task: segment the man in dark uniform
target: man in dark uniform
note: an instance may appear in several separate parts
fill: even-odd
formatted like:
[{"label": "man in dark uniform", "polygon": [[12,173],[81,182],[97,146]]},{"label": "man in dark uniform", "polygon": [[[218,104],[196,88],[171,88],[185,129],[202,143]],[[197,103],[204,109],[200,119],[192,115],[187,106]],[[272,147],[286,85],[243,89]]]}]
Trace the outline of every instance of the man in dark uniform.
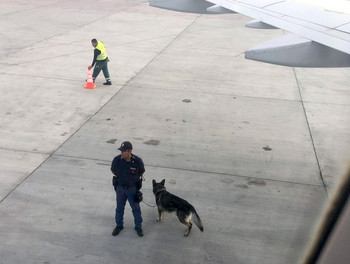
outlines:
[{"label": "man in dark uniform", "polygon": [[142,176],[145,171],[144,165],[142,159],[132,153],[132,143],[126,141],[121,144],[119,150],[122,152],[112,160],[111,170],[114,175],[113,180],[113,185],[116,192],[116,199],[117,203],[115,219],[117,225],[112,234],[114,236],[118,235],[124,228],[124,224],[123,219],[126,202],[128,199],[134,217],[135,229],[139,237],[143,236],[141,211],[139,203],[135,201],[136,192],[142,188]]}]

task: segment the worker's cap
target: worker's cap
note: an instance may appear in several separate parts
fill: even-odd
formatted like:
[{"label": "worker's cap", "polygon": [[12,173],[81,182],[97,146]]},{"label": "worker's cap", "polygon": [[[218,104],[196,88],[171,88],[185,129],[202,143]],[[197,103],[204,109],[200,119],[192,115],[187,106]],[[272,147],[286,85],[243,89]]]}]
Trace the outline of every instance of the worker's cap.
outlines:
[{"label": "worker's cap", "polygon": [[132,144],[128,141],[124,141],[126,142],[123,142],[118,150],[123,151],[127,151],[125,150],[131,149],[132,151]]}]

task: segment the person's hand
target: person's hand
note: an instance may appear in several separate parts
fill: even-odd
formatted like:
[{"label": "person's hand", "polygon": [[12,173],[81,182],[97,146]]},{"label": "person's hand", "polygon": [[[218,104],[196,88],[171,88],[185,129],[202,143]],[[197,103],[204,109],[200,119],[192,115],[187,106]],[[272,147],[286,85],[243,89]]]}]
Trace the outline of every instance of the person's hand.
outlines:
[{"label": "person's hand", "polygon": [[91,70],[92,66],[88,66],[88,70]]}]

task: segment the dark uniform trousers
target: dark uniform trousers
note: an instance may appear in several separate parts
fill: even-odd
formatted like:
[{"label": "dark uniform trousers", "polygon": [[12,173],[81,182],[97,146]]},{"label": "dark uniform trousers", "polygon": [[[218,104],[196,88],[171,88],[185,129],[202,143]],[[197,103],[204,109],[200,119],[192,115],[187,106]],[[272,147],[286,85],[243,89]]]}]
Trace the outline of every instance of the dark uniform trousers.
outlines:
[{"label": "dark uniform trousers", "polygon": [[139,203],[135,202],[134,199],[137,191],[137,187],[125,187],[118,185],[117,184],[116,193],[116,198],[117,206],[116,210],[115,219],[117,226],[123,226],[124,222],[123,221],[125,205],[127,205],[126,204],[127,199],[129,203],[134,217],[135,227],[142,227],[142,220],[141,211]]},{"label": "dark uniform trousers", "polygon": [[104,59],[106,60],[97,60],[93,72],[92,77],[95,79],[99,74],[102,69],[103,73],[103,74],[105,78],[107,81],[110,80],[110,77],[108,69],[108,58]]}]

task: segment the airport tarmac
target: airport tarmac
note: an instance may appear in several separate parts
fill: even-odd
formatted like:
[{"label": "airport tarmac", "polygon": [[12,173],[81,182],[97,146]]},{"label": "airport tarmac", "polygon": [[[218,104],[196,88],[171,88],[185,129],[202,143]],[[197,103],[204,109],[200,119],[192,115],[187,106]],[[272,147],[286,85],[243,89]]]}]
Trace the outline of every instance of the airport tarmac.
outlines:
[{"label": "airport tarmac", "polygon": [[[348,68],[324,69],[289,68],[244,59],[244,51],[260,43],[285,34],[283,30],[257,30],[243,27],[251,19],[240,14],[204,15],[174,12],[150,7],[147,1],[135,0],[96,1],[20,0],[3,0],[0,4],[0,34],[2,41],[0,52],[0,113],[1,117],[0,128],[0,264],[122,263],[187,263],[268,264],[297,263],[308,242],[337,179],[346,168],[350,151],[350,80]],[[195,226],[187,239],[183,235],[185,228],[174,215],[165,215],[162,223],[156,223],[157,210],[142,203],[144,237],[138,237],[134,229],[131,210],[128,204],[125,213],[125,228],[116,238],[111,235],[114,228],[115,194],[111,182],[110,164],[121,142],[126,140],[133,142],[135,154],[143,158],[146,169],[143,191],[145,202],[155,205],[151,179],[166,180],[167,189],[194,205],[203,222],[204,233]],[[92,90],[84,89],[87,70],[93,59],[92,37],[103,41],[110,59],[109,68],[113,86],[103,86],[104,79],[101,73],[96,82],[97,88]]]}]

